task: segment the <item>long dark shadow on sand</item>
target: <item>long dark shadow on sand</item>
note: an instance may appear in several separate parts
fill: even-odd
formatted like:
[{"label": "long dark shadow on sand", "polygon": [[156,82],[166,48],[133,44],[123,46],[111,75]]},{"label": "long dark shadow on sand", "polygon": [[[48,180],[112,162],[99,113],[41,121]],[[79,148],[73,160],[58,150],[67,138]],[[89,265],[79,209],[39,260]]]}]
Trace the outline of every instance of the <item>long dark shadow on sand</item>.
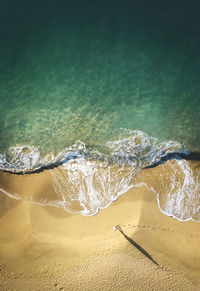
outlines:
[{"label": "long dark shadow on sand", "polygon": [[115,228],[119,230],[125,238],[127,240],[136,248],[144,255],[156,265],[159,267],[161,266],[152,258],[150,254],[146,251],[139,245],[133,240],[125,234],[119,225],[116,225]]},{"label": "long dark shadow on sand", "polygon": [[[166,162],[170,160],[183,160],[200,161],[200,153],[198,152],[183,152],[185,153],[179,152],[171,152],[173,153],[168,153],[162,157],[161,157],[159,161],[151,165],[144,167],[143,169],[153,168],[165,163]],[[71,160],[76,159],[79,157],[70,153],[68,156],[60,161],[54,162],[56,163],[51,163],[32,170],[19,171],[3,170],[5,172],[10,173],[16,175],[35,174],[43,172],[43,171],[53,169],[58,167],[66,163]],[[130,157],[130,159],[134,160],[136,158],[134,157]]]}]

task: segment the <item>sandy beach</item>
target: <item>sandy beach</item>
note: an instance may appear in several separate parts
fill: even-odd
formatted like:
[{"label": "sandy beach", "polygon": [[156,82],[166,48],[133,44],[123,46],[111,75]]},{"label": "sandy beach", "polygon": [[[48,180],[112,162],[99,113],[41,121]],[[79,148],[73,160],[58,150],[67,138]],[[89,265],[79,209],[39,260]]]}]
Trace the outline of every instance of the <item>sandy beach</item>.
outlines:
[{"label": "sandy beach", "polygon": [[200,291],[200,73],[200,1],[159,1],[123,0],[119,1],[69,0],[0,0],[0,291],[180,291]]},{"label": "sandy beach", "polygon": [[[26,202],[8,197],[4,191],[0,190],[0,290],[7,290],[112,290],[200,290],[200,230],[199,223],[194,221],[181,222],[162,213],[159,209],[155,193],[144,187],[131,189],[108,207],[99,211],[98,215],[87,217],[79,214],[73,215],[59,208],[47,206],[43,207],[30,202]],[[6,189],[7,193],[20,193],[24,200],[29,200],[35,197],[43,197],[47,195],[53,199],[55,195],[47,169],[40,174],[21,175],[21,176],[0,172],[0,179],[1,189]],[[150,180],[155,187],[160,187],[158,179],[161,170],[166,172],[167,164],[152,169],[144,170],[137,176],[138,181]],[[119,225],[124,235],[118,230],[113,229],[114,225]],[[199,163],[196,162],[195,167],[199,167]],[[135,247],[134,242],[138,245],[139,249]]]}]

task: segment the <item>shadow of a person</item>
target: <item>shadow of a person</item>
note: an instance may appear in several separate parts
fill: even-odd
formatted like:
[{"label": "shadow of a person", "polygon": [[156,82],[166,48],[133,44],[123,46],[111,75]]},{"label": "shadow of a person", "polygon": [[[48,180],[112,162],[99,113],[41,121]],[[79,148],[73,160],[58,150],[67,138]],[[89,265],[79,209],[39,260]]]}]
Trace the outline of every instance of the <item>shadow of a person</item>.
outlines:
[{"label": "shadow of a person", "polygon": [[119,225],[115,225],[117,226],[114,226],[114,230],[119,230],[126,239],[135,247],[144,255],[156,265],[159,267],[161,266],[152,258],[150,254],[146,251],[139,245],[133,240],[125,234]]}]

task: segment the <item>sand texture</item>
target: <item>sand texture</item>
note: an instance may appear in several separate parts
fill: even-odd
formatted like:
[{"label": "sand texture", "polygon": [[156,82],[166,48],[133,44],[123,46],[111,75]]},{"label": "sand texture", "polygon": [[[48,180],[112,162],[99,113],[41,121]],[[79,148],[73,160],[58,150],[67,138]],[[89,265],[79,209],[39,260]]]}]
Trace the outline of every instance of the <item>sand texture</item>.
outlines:
[{"label": "sand texture", "polygon": [[[107,208],[100,210],[98,214],[90,217],[86,217],[79,214],[73,215],[55,207],[37,205],[33,203],[15,199],[8,197],[4,191],[0,190],[0,290],[29,290],[33,291],[40,290],[200,290],[200,227],[197,221],[181,222],[164,214],[159,210],[155,193],[144,187],[138,188],[133,188],[121,196]],[[24,200],[47,195],[55,197],[48,170],[41,173],[19,176],[2,172],[0,174],[1,189],[7,189],[8,193],[15,191],[23,196]],[[158,177],[161,166],[143,171],[137,177],[138,181],[151,180],[155,187],[159,187]],[[118,230],[113,229],[114,225],[119,225],[124,235]]]}]

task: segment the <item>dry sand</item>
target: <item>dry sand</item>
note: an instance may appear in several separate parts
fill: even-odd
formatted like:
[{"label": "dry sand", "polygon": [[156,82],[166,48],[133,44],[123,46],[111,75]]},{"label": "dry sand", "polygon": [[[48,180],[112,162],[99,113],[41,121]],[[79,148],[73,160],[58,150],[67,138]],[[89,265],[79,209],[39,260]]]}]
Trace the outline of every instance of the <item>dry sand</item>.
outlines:
[{"label": "dry sand", "polygon": [[[161,213],[158,207],[155,194],[144,187],[132,189],[122,196],[107,209],[102,209],[96,216],[86,217],[79,215],[71,215],[63,210],[52,207],[42,207],[29,202],[20,201],[10,198],[0,191],[0,290],[29,290],[33,291],[40,290],[200,290],[200,223],[192,221],[183,223]],[[10,191],[16,191],[26,198],[49,195],[55,196],[47,170],[39,174],[17,176],[0,171],[0,185]],[[137,179],[150,179],[154,186],[160,187],[157,179],[160,170],[160,166],[153,169],[144,170]],[[141,246],[159,265],[159,267],[137,249],[118,231],[113,230],[113,225],[119,225],[127,236]]]}]

